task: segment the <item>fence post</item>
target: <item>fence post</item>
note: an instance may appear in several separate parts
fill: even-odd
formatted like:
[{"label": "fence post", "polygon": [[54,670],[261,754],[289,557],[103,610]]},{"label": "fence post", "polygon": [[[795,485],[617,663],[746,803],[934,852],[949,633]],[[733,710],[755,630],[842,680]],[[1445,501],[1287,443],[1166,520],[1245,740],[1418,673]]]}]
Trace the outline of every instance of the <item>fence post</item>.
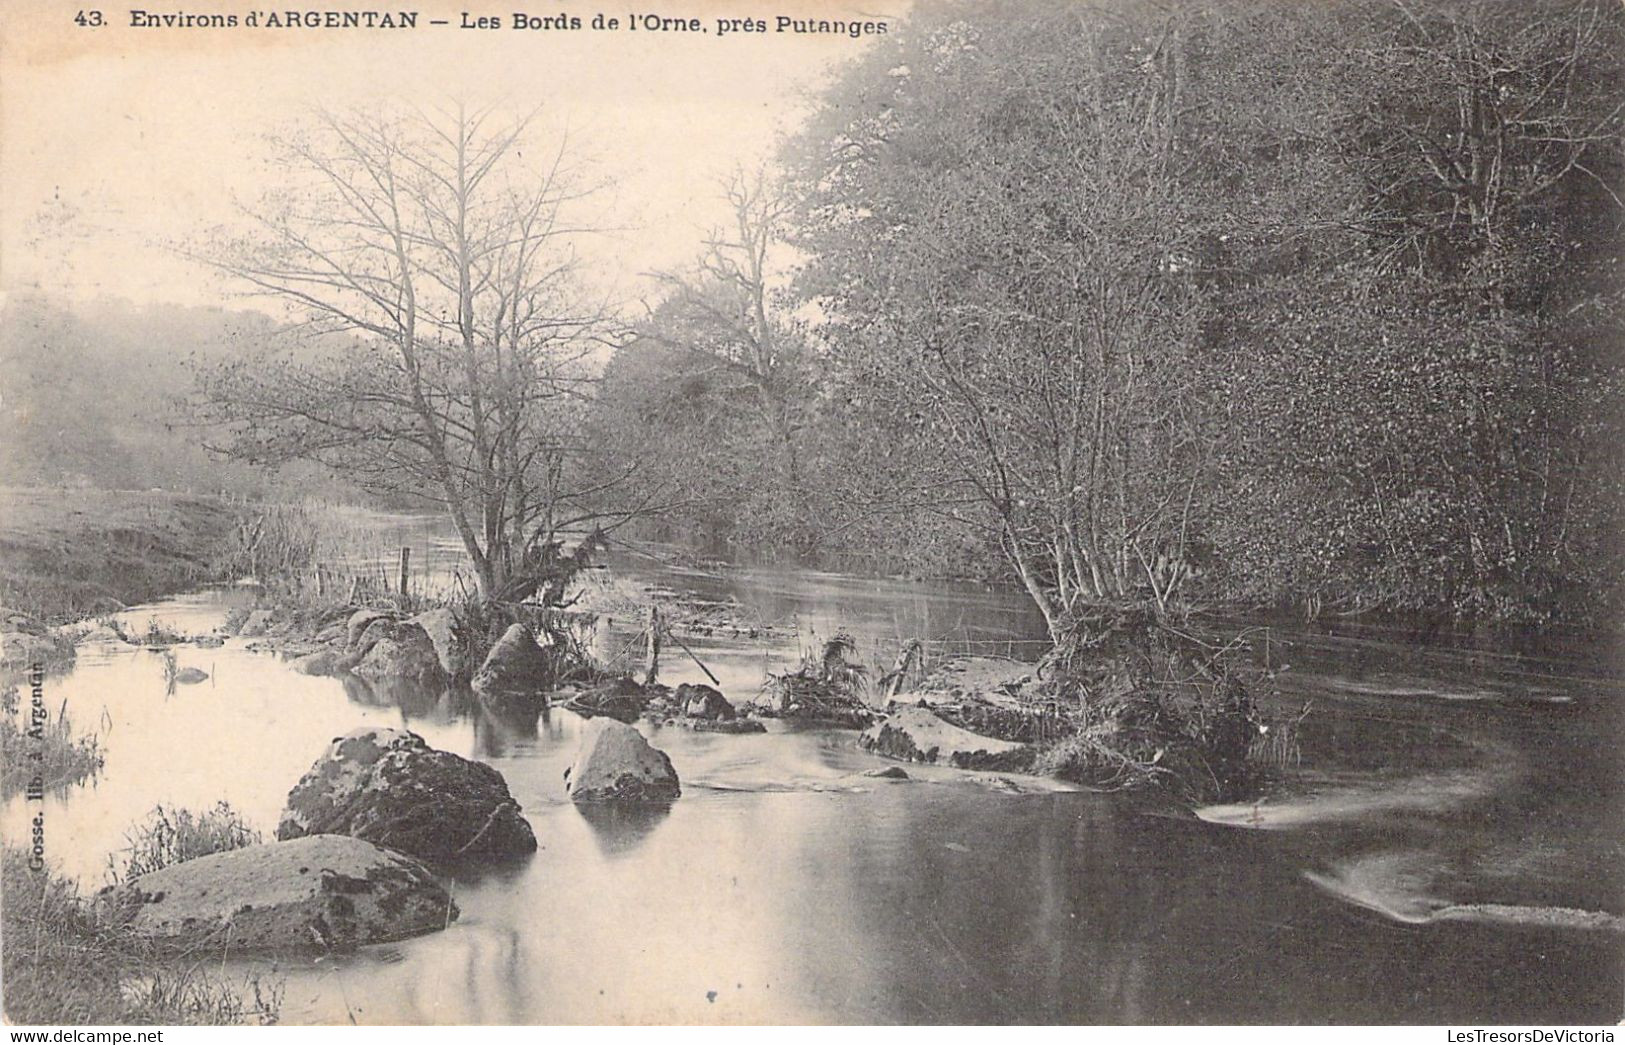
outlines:
[{"label": "fence post", "polygon": [[644,685],[654,685],[657,676],[660,647],[660,621],[658,607],[651,605],[649,611]]},{"label": "fence post", "polygon": [[408,588],[409,566],[411,548],[408,546],[403,546],[400,551],[399,582],[399,594],[403,597],[407,596]]}]

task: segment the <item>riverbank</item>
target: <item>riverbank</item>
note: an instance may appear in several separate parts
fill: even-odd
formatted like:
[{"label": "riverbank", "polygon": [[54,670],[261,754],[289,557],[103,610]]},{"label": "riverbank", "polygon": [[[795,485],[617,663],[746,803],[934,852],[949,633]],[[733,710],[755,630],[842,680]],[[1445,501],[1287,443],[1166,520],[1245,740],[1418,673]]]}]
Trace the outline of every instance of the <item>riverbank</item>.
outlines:
[{"label": "riverbank", "polygon": [[233,552],[237,514],[219,498],[155,491],[134,492],[85,489],[6,488],[0,496],[0,605],[55,623],[112,611],[187,590],[219,577]]},{"label": "riverbank", "polygon": [[7,845],[0,860],[0,888],[5,898],[0,913],[3,924],[3,964],[5,975],[5,1015],[10,1022],[26,1025],[78,1024],[86,1026],[275,1024],[278,1020],[281,986],[251,978],[240,986],[203,970],[203,962],[158,962],[151,943],[134,933],[105,923],[74,882],[45,866],[35,865],[24,850]]},{"label": "riverbank", "polygon": [[[562,784],[588,722],[564,706],[512,713],[467,691],[305,676],[249,638],[168,647],[180,663],[209,671],[209,682],[167,690],[161,654],[107,637],[85,645],[75,670],[46,685],[53,708],[65,700],[87,723],[109,713],[108,762],[96,785],[47,798],[50,858],[63,873],[95,884],[126,830],[156,803],[202,810],[225,798],[259,831],[275,830],[293,783],[337,734],[361,727],[409,728],[435,747],[500,771],[544,847],[509,870],[457,879],[458,920],[445,930],[345,960],[339,992],[332,959],[283,960],[285,1023],[505,1020],[509,1022],[955,1020],[1294,1022],[1328,1009],[1354,1022],[1387,1019],[1595,1022],[1618,1012],[1617,938],[1597,931],[1452,920],[1405,926],[1357,905],[1364,896],[1402,913],[1419,904],[1548,906],[1617,914],[1617,761],[1609,744],[1614,692],[1556,665],[1531,678],[1521,661],[1464,662],[1448,650],[1278,632],[1274,653],[1295,665],[1281,680],[1289,706],[1313,697],[1302,759],[1262,801],[1192,816],[1137,799],[1039,787],[1039,777],[885,761],[859,746],[857,731],[766,721],[766,732],[734,737],[640,720],[637,727],[682,776],[683,797],[644,815],[606,816],[571,803]],[[1002,605],[935,589],[927,613],[914,588],[818,574],[758,575],[710,593],[829,634],[845,620],[870,666],[898,633],[957,637],[967,619],[986,625]],[[721,633],[685,639],[732,699],[749,698],[764,674],[797,669],[794,634],[770,644]],[[239,588],[214,590],[123,615],[183,635],[215,633],[254,596]],[[960,693],[1019,683],[1026,669],[987,661],[983,672],[940,684],[930,709],[950,712]],[[1030,972],[1035,955],[1050,967],[1106,970],[1062,988]],[[624,569],[626,586],[683,589],[692,577]],[[680,650],[661,671],[669,684],[706,679]],[[598,648],[612,652],[630,640],[631,617],[609,630]],[[232,955],[228,979],[267,970],[265,961]],[[1233,991],[1237,971],[1269,990]],[[990,989],[963,992],[967,975]],[[869,774],[901,767],[908,779]]]}]

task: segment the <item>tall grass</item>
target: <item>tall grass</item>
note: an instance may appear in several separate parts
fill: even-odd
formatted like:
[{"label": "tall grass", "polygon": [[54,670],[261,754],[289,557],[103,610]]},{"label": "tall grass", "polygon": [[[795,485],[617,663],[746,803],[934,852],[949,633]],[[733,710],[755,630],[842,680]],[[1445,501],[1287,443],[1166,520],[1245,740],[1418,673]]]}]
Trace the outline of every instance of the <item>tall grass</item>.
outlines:
[{"label": "tall grass", "polygon": [[182,808],[155,807],[144,820],[127,831],[123,868],[117,867],[113,856],[109,857],[109,876],[115,883],[124,882],[171,865],[205,856],[258,844],[262,841],[262,833],[250,827],[229,803],[222,801],[201,814]]},{"label": "tall grass", "polygon": [[155,599],[219,578],[222,558],[229,547],[233,518],[217,499],[164,493],[93,490],[7,490],[2,493],[4,509],[0,514],[0,603],[47,621],[65,622]]},{"label": "tall grass", "polygon": [[82,899],[73,883],[45,868],[31,868],[27,853],[7,846],[0,860],[0,963],[3,967],[5,1014],[12,1023],[28,1025],[210,1025],[277,1022],[283,987],[250,976],[238,987],[204,970],[203,954],[161,959],[141,936],[107,924],[97,917],[94,904]]},{"label": "tall grass", "polygon": [[[409,517],[392,529],[375,510],[327,502],[267,503],[234,501],[236,527],[229,571],[236,576],[254,578],[274,593],[308,600],[316,598],[335,601],[397,604],[400,609],[413,609],[455,595],[455,580],[444,580],[431,585],[422,529]],[[409,564],[407,592],[400,591],[398,559],[402,546],[415,548]]]},{"label": "tall grass", "polygon": [[0,797],[10,798],[37,777],[46,789],[58,789],[84,781],[99,771],[104,762],[99,739],[95,734],[79,734],[68,716],[65,703],[41,727],[39,737],[30,737],[20,717],[20,698],[18,688],[12,684],[0,696]]},{"label": "tall grass", "polygon": [[1306,702],[1295,715],[1281,717],[1259,724],[1259,736],[1252,741],[1248,751],[1248,759],[1258,765],[1273,769],[1284,769],[1301,764],[1300,727],[1312,710],[1312,703]]},{"label": "tall grass", "polygon": [[810,634],[811,646],[802,648],[801,664],[795,669],[781,674],[767,673],[760,691],[784,711],[780,713],[793,717],[863,726],[872,719],[873,713],[863,699],[869,688],[868,669],[856,661],[857,643],[846,632],[819,643],[816,634]]},{"label": "tall grass", "polygon": [[190,637],[171,628],[161,622],[155,617],[150,617],[140,631],[121,623],[115,616],[107,615],[97,619],[97,623],[107,626],[129,644],[155,647],[179,645],[188,642]]}]

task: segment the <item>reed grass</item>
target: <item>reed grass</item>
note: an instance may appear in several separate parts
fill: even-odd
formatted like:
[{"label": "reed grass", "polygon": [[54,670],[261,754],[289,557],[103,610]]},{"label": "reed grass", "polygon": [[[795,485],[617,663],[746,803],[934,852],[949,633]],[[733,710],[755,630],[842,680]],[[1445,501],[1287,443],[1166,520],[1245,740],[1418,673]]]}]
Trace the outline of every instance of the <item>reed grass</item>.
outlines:
[{"label": "reed grass", "polygon": [[237,986],[211,971],[213,955],[161,956],[137,934],[106,923],[97,913],[95,904],[81,897],[74,883],[45,867],[33,867],[25,851],[8,846],[0,856],[0,964],[3,968],[5,1015],[12,1024],[82,1026],[276,1024],[284,988],[250,974]]},{"label": "reed grass", "polygon": [[145,624],[138,630],[122,623],[113,615],[105,615],[97,619],[97,623],[106,626],[120,636],[126,643],[144,646],[170,646],[183,644],[190,641],[191,637],[170,628],[153,617],[149,617]]},{"label": "reed grass", "polygon": [[46,790],[58,790],[92,777],[104,764],[98,735],[78,733],[68,714],[65,701],[59,707],[57,713],[40,726],[37,736],[31,736],[21,719],[19,688],[11,684],[0,697],[0,786],[0,797],[7,798],[20,792],[36,777]]},{"label": "reed grass", "polygon": [[[311,500],[291,503],[237,501],[231,504],[237,520],[229,571],[239,578],[254,578],[273,593],[301,598],[394,605],[402,610],[454,599],[460,582],[456,569],[439,577],[418,516],[398,516],[396,526],[376,510],[344,504]],[[403,547],[410,548],[406,591],[400,586],[399,555]]]},{"label": "reed grass", "polygon": [[260,832],[250,827],[229,803],[222,801],[202,813],[158,805],[143,820],[125,833],[127,845],[121,852],[124,858],[123,867],[116,867],[115,854],[109,856],[109,878],[115,885],[184,861],[259,844],[264,840]]},{"label": "reed grass", "polygon": [[791,717],[838,722],[851,725],[866,725],[874,716],[864,698],[869,691],[869,669],[856,661],[857,643],[849,634],[839,633],[820,643],[815,633],[809,632],[810,645],[801,646],[801,663],[796,669],[782,673],[767,673],[760,690]]}]

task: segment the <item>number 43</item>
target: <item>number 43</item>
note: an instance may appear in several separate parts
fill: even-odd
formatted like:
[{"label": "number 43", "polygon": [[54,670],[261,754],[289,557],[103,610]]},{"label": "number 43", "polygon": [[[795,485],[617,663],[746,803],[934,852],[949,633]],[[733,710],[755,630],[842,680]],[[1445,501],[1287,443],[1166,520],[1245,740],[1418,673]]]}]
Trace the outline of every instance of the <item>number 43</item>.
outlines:
[{"label": "number 43", "polygon": [[103,15],[98,9],[88,11],[81,11],[74,17],[74,24],[83,27],[99,27],[104,24]]}]

